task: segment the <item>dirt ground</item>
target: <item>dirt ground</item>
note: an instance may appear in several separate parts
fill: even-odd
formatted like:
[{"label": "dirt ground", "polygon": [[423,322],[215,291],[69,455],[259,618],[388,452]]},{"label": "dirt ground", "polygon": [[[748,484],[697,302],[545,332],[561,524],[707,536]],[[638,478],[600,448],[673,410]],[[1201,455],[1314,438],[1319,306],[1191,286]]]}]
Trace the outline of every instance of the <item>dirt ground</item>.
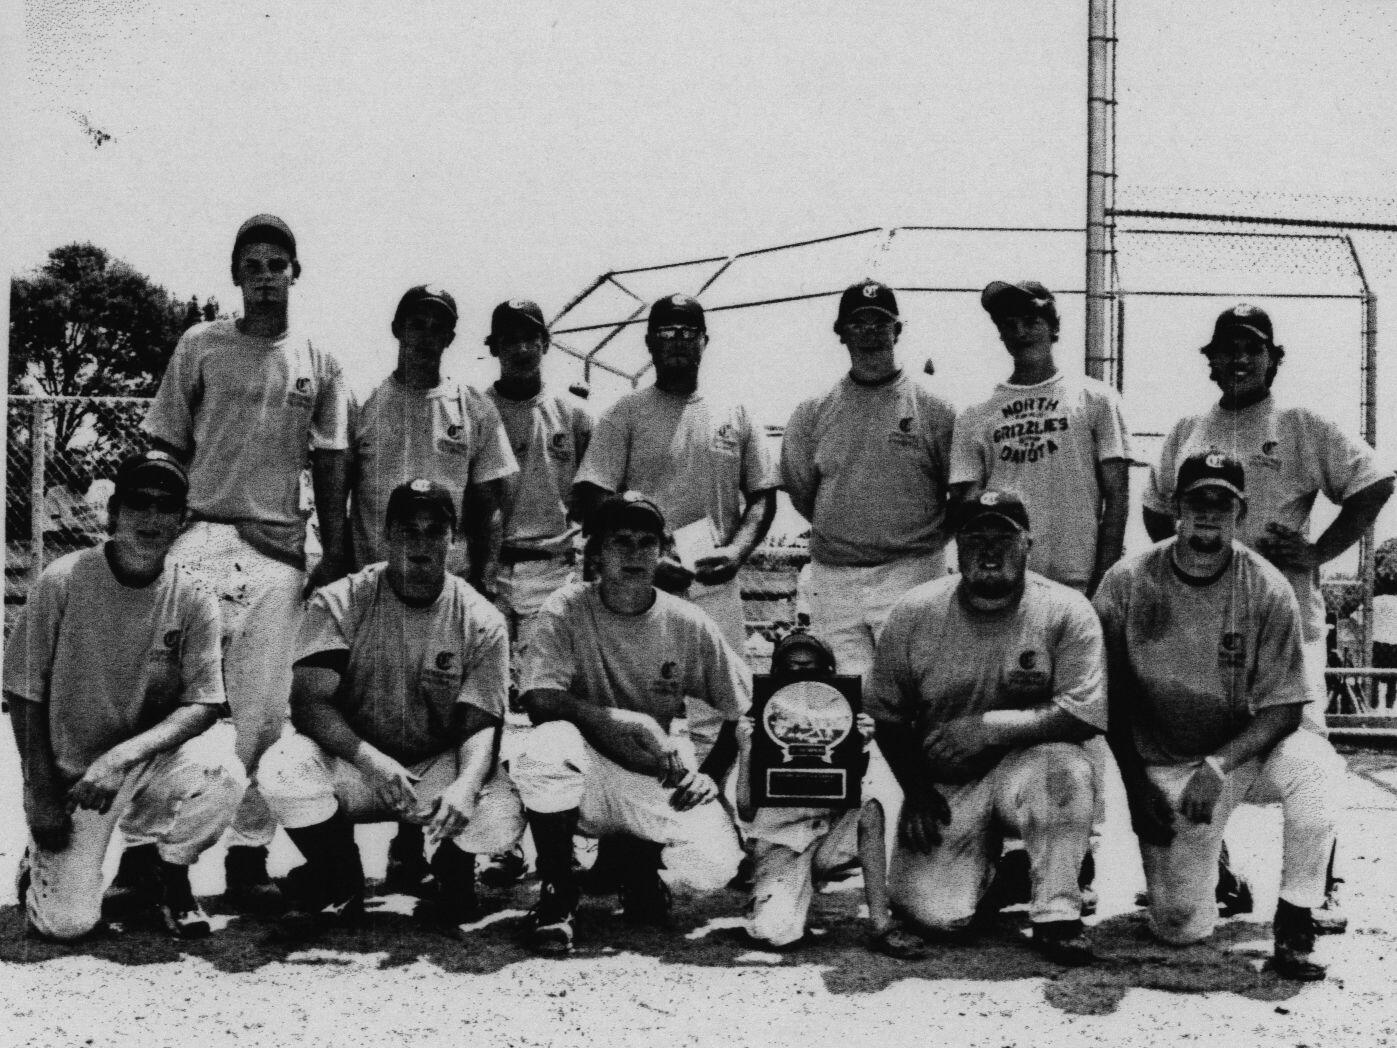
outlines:
[{"label": "dirt ground", "polygon": [[[267,942],[267,920],[221,913],[217,897],[206,900],[221,927],[208,941],[179,945],[135,919],[121,932],[72,948],[24,938],[9,879],[22,849],[15,756],[7,742],[0,752],[0,876],[0,1042],[5,1048],[79,1046],[238,1048],[477,1044],[495,1046],[738,1045],[1218,1045],[1361,1048],[1397,1043],[1397,798],[1397,752],[1351,751],[1347,812],[1342,830],[1349,933],[1321,939],[1319,956],[1331,966],[1325,983],[1302,985],[1283,982],[1261,967],[1268,951],[1279,861],[1279,812],[1244,808],[1228,833],[1235,858],[1257,887],[1257,912],[1225,922],[1211,943],[1179,951],[1151,942],[1132,900],[1142,881],[1117,786],[1108,798],[1111,824],[1101,855],[1102,914],[1091,923],[1102,961],[1091,969],[1065,970],[1042,960],[1023,945],[1023,916],[1011,913],[975,946],[941,949],[925,961],[904,964],[864,949],[857,880],[831,886],[814,904],[815,944],[791,955],[754,951],[735,939],[744,899],[736,892],[677,899],[675,932],[632,931],[611,918],[611,899],[589,899],[581,912],[576,955],[564,960],[535,959],[519,943],[533,883],[490,898],[491,913],[453,939],[418,928],[399,895],[376,900],[366,930],[332,935],[315,948],[291,950]],[[221,857],[211,852],[195,871],[196,891],[211,895],[221,890]],[[370,876],[382,871],[387,833],[375,826],[361,831]],[[273,853],[274,873],[295,860],[285,844]]]}]

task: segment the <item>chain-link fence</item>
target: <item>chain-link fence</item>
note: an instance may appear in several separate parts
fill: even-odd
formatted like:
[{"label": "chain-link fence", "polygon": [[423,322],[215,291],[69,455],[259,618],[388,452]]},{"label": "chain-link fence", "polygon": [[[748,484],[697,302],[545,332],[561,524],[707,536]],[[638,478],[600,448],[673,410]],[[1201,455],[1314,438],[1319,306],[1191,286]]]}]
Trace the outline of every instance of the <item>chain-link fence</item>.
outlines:
[{"label": "chain-link fence", "polygon": [[124,455],[145,442],[138,428],[150,401],[144,398],[92,397],[45,397],[12,395],[8,398],[7,441],[5,596],[7,606],[22,601],[32,579],[45,564],[64,553],[100,542],[105,534],[107,500],[111,492],[117,464]]}]

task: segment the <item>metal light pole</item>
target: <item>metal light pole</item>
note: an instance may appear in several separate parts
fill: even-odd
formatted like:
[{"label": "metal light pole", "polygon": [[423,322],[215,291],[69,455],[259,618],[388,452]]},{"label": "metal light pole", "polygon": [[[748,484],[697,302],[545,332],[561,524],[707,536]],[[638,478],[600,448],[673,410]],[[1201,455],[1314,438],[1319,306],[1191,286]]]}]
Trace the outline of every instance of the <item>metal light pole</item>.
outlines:
[{"label": "metal light pole", "polygon": [[1113,336],[1115,255],[1114,233],[1115,171],[1115,0],[1089,0],[1087,200],[1085,290],[1085,367],[1088,375],[1108,382],[1119,390],[1122,378],[1118,343]]}]

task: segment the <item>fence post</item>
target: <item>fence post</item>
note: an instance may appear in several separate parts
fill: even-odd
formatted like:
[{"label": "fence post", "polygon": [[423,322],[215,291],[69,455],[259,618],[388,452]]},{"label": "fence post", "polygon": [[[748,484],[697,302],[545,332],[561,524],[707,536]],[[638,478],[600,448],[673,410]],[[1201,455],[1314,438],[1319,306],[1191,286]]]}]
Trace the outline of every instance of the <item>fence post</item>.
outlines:
[{"label": "fence post", "polygon": [[45,481],[46,467],[47,427],[49,408],[47,401],[40,399],[32,402],[30,431],[31,465],[30,490],[31,512],[31,561],[29,575],[29,586],[31,590],[37,583],[39,575],[43,568],[44,542],[44,527],[47,522]]}]

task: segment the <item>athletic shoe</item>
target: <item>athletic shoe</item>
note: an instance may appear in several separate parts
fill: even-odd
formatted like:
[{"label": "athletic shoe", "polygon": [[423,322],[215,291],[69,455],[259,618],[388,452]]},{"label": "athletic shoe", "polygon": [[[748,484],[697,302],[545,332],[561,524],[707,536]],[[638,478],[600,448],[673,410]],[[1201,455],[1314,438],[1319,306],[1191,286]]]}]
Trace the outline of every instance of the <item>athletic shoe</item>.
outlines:
[{"label": "athletic shoe", "polygon": [[570,953],[573,947],[576,900],[576,892],[561,890],[551,882],[542,882],[538,902],[529,914],[528,943],[534,952],[545,955],[560,956]]},{"label": "athletic shoe", "polygon": [[157,856],[155,870],[156,885],[155,910],[162,924],[171,935],[178,939],[190,940],[207,937],[211,931],[210,920],[194,896],[188,878],[188,867],[164,861]]},{"label": "athletic shoe", "polygon": [[508,888],[522,881],[527,876],[528,868],[522,849],[517,846],[513,849],[491,857],[490,864],[479,871],[478,878],[480,883],[490,888],[500,890]]},{"label": "athletic shoe", "polygon": [[1315,927],[1310,909],[1293,905],[1281,899],[1278,903],[1273,923],[1275,943],[1271,967],[1281,978],[1297,981],[1321,981],[1327,976],[1327,968],[1312,959],[1315,942]]},{"label": "athletic shoe", "polygon": [[305,942],[336,930],[354,929],[362,925],[364,918],[364,896],[362,892],[356,892],[349,897],[327,902],[315,908],[304,902],[294,905],[278,921],[272,936],[274,940],[290,944]]},{"label": "athletic shoe", "polygon": [[1254,906],[1252,892],[1246,879],[1234,873],[1230,868],[1225,850],[1219,860],[1217,881],[1215,895],[1219,917],[1225,918],[1253,912]]},{"label": "athletic shoe", "polygon": [[138,891],[150,891],[152,886],[148,881],[148,877],[158,859],[157,847],[153,843],[126,847],[123,851],[118,869],[110,887],[115,890]]},{"label": "athletic shoe", "polygon": [[629,924],[667,927],[670,921],[672,905],[672,892],[655,870],[640,869],[629,871],[619,893],[624,919]]},{"label": "athletic shoe", "polygon": [[1339,885],[1344,883],[1342,879],[1336,878],[1329,883],[1324,902],[1321,907],[1312,911],[1312,920],[1316,934],[1342,934],[1347,930],[1348,919],[1343,909],[1339,895]]},{"label": "athletic shoe", "polygon": [[400,823],[398,831],[390,843],[385,877],[380,890],[385,894],[401,894],[422,897],[428,875],[428,865],[423,852],[424,842],[422,828],[412,823]]},{"label": "athletic shoe", "polygon": [[1064,920],[1037,923],[1033,927],[1031,943],[1034,949],[1048,960],[1068,967],[1078,967],[1093,964],[1097,959],[1080,921]]},{"label": "athletic shoe", "polygon": [[899,960],[912,960],[925,959],[929,954],[929,946],[925,940],[910,930],[896,924],[872,937],[869,944],[874,951]]}]

